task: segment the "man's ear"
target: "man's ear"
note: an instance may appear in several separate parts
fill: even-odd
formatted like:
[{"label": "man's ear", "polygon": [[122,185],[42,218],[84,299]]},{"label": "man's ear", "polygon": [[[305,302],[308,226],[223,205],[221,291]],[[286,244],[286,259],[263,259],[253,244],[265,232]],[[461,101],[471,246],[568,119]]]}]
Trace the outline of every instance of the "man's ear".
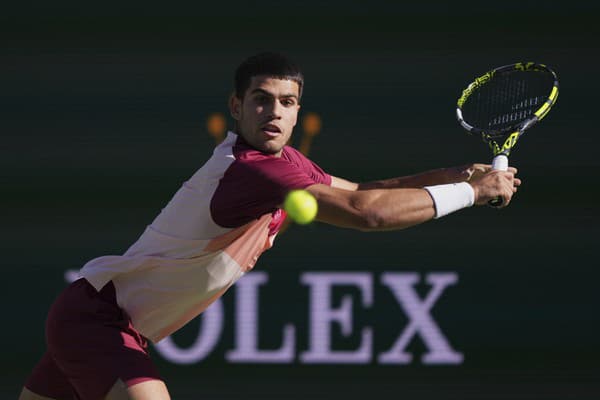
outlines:
[{"label": "man's ear", "polygon": [[298,118],[299,112],[301,107],[299,103],[296,107],[297,107],[295,120],[293,126],[296,126]]},{"label": "man's ear", "polygon": [[236,121],[240,119],[241,113],[241,100],[237,98],[237,97],[234,92],[230,97],[229,100],[229,105],[230,113],[233,119],[237,120]]}]

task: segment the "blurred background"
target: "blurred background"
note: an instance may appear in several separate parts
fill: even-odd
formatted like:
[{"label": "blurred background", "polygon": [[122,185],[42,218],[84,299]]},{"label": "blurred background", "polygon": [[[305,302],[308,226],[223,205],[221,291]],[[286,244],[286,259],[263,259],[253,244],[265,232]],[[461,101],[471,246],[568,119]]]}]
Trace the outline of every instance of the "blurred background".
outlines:
[{"label": "blurred background", "polygon": [[[429,169],[491,159],[487,147],[457,126],[454,105],[465,84],[491,67],[521,61],[538,61],[554,67],[562,87],[557,104],[544,122],[523,136],[510,160],[525,183],[508,209],[473,208],[405,231],[366,234],[317,224],[289,227],[254,268],[265,281],[252,296],[257,312],[241,324],[239,288],[232,288],[220,302],[215,333],[208,335],[208,322],[201,317],[169,339],[169,347],[151,349],[174,399],[365,399],[575,399],[600,398],[597,246],[599,234],[598,185],[600,139],[594,122],[599,85],[598,80],[600,6],[590,2],[525,1],[500,3],[315,1],[285,3],[268,0],[257,3],[235,1],[224,3],[27,2],[4,4],[0,13],[0,110],[2,207],[3,303],[6,311],[1,336],[0,398],[15,398],[31,368],[44,351],[44,321],[49,305],[67,282],[69,272],[98,256],[124,253],[180,186],[210,156],[220,129],[209,118],[226,116],[234,69],[244,58],[264,50],[282,51],[303,66],[306,80],[301,115],[319,118],[319,128],[298,124],[293,145],[313,132],[308,155],[331,174],[359,182],[410,174]],[[431,274],[457,278],[446,286],[427,313],[458,359],[452,362],[427,363],[425,355],[433,349],[418,329],[403,350],[413,357],[405,363],[383,364],[379,359],[412,324],[411,316],[383,281],[385,274],[415,274],[418,282],[408,288],[423,301],[432,293]],[[320,306],[338,309],[350,298],[350,328],[332,321],[327,332],[331,350],[354,352],[364,343],[361,331],[371,328],[373,339],[362,362],[309,363],[301,356],[313,346],[310,274],[326,273],[360,276],[367,286],[335,285]],[[280,362],[234,361],[227,357],[247,330],[256,334],[258,351],[276,351],[283,346],[285,325],[295,331],[291,356]],[[201,337],[207,351],[194,353]]]}]

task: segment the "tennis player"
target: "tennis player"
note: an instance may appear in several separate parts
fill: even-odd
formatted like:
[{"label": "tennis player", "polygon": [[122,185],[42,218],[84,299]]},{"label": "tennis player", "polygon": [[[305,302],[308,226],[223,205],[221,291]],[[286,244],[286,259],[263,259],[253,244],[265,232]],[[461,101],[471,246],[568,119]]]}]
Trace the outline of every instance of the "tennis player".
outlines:
[{"label": "tennis player", "polygon": [[406,228],[501,196],[507,206],[521,182],[514,176],[517,170],[491,171],[488,165],[479,164],[434,170],[417,175],[365,183],[356,183],[330,175],[293,148],[286,146],[297,120],[303,88],[303,75],[297,66],[280,54],[262,53],[244,61],[235,72],[235,91],[228,103],[235,125],[207,162],[184,184],[141,236],[123,255],[104,256],[90,261],[80,271],[81,277],[65,289],[50,308],[46,324],[47,351],[30,375],[20,396],[20,400],[61,399],[99,400],[104,399],[169,400],[168,390],[148,355],[148,341],[157,342],[176,331],[207,308],[245,273],[252,269],[261,253],[270,248],[285,218],[281,205],[286,194],[293,189],[308,189],[320,203],[317,220],[338,226],[370,231]]}]

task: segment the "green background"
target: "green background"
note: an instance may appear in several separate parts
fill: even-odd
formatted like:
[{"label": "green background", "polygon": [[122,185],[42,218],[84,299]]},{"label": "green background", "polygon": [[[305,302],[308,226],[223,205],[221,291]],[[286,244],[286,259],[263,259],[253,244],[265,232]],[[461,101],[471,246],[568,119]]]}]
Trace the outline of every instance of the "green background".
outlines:
[{"label": "green background", "polygon": [[[227,317],[223,338],[215,352],[202,363],[177,367],[154,355],[175,399],[291,398],[295,399],[372,398],[541,399],[596,398],[600,396],[597,245],[599,237],[597,131],[594,121],[598,89],[599,7],[585,2],[425,3],[339,1],[287,3],[264,1],[259,4],[56,3],[5,5],[0,16],[0,103],[3,265],[4,269],[1,398],[15,398],[28,372],[44,350],[43,323],[50,302],[65,285],[63,273],[101,255],[123,253],[179,187],[210,155],[214,142],[205,129],[205,117],[214,112],[225,113],[233,72],[240,60],[261,50],[284,51],[305,68],[306,84],[302,110],[319,113],[324,126],[309,155],[329,173],[357,181],[409,174],[428,169],[490,159],[487,147],[461,130],[454,117],[454,103],[465,83],[491,67],[524,60],[542,61],[558,70],[562,89],[556,106],[542,124],[524,135],[511,159],[524,183],[512,205],[503,211],[479,207],[404,231],[368,234],[316,224],[293,228],[281,235],[255,268],[269,272],[271,282],[261,295],[261,347],[279,347],[283,323],[294,322],[298,331],[298,352],[307,349],[307,289],[298,282],[303,271],[372,271],[376,283],[383,271],[457,271],[459,283],[447,289],[432,313],[455,349],[466,355],[462,366],[424,366],[419,360],[425,348],[417,337],[409,347],[416,359],[408,366],[359,365],[351,366],[277,365],[231,365],[222,356],[233,344],[233,291],[224,297]],[[406,322],[388,292],[378,285],[374,312],[357,311],[356,333],[365,323],[375,326],[375,354],[388,348]],[[175,337],[184,347],[196,331],[194,326]]]}]

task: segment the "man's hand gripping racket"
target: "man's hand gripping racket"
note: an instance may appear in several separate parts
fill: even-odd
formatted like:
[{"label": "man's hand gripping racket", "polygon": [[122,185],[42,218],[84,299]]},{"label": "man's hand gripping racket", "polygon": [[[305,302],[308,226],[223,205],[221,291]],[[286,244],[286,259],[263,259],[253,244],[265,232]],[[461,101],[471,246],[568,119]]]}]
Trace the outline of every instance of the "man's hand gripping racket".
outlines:
[{"label": "man's hand gripping racket", "polygon": [[[459,122],[469,133],[480,136],[493,152],[492,169],[504,171],[508,170],[508,156],[522,134],[539,121],[548,113],[556,101],[559,87],[557,74],[548,67],[542,64],[528,62],[508,65],[496,68],[480,76],[468,85],[457,102],[456,114]],[[491,207],[501,207],[504,201],[500,196],[488,202]]]}]

